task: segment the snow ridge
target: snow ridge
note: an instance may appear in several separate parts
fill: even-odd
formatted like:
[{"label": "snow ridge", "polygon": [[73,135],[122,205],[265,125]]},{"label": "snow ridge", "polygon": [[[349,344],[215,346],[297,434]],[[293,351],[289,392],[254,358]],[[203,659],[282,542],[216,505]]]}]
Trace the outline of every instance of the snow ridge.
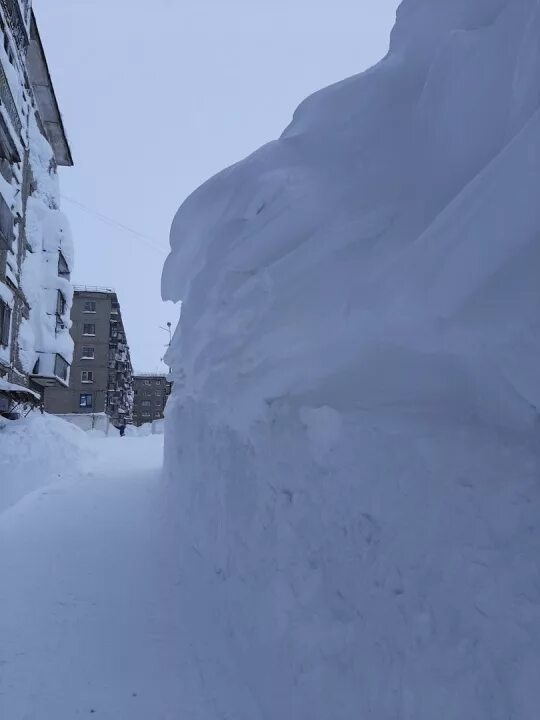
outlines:
[{"label": "snow ridge", "polygon": [[456,720],[460,718],[533,720],[539,700],[540,598],[538,591],[538,409],[540,405],[540,202],[540,54],[538,43],[540,1],[530,0],[405,0],[400,7],[388,55],[371,70],[315,94],[301,105],[282,137],[207,182],[184,203],[174,221],[163,279],[163,297],[182,302],[182,319],[168,357],[176,378],[166,427],[166,469],[177,503],[185,546],[195,548],[199,561],[186,554],[186,569],[197,592],[210,592],[227,628],[215,639],[232,654],[262,718],[355,720],[359,717]]}]

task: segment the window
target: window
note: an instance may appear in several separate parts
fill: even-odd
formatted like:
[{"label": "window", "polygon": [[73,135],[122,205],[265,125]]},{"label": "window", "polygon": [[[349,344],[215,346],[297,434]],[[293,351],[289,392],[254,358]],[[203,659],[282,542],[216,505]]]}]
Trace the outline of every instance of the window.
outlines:
[{"label": "window", "polygon": [[56,318],[56,332],[58,332],[65,329],[67,327],[64,323],[63,318],[66,312],[67,304],[64,296],[61,291],[58,290],[57,293]]},{"label": "window", "polygon": [[10,247],[14,239],[14,217],[11,209],[6,202],[0,193],[0,234],[2,241]]},{"label": "window", "polygon": [[151,403],[148,401],[143,401],[142,404],[143,407],[150,407]]},{"label": "window", "polygon": [[95,347],[85,346],[82,349],[82,359],[95,359]]},{"label": "window", "polygon": [[9,344],[11,321],[12,312],[10,307],[4,302],[0,299],[0,346],[7,347]]},{"label": "window", "polygon": [[150,418],[151,416],[151,414],[149,413],[143,413],[140,415],[144,418]]},{"label": "window", "polygon": [[58,316],[62,316],[65,314],[66,308],[66,301],[61,291],[57,291],[57,302],[56,313]]},{"label": "window", "polygon": [[6,160],[3,156],[7,153],[2,149],[1,140],[0,141],[0,172],[4,179],[9,183],[11,183],[13,178],[13,172],[12,165],[9,160]]},{"label": "window", "polygon": [[93,375],[93,371],[88,371],[86,370],[81,372],[81,382],[84,383],[93,383],[94,380]]},{"label": "window", "polygon": [[56,355],[55,362],[55,366],[54,370],[55,376],[63,380],[67,380],[68,376],[69,365],[65,359],[61,355]]},{"label": "window", "polygon": [[80,397],[80,408],[92,408],[93,406],[93,396],[90,394],[81,394]]},{"label": "window", "polygon": [[155,418],[157,419],[161,419],[162,415],[161,412],[157,411],[155,414]]},{"label": "window", "polygon": [[96,332],[96,325],[94,324],[84,324],[83,327],[83,335],[90,336],[95,336]]},{"label": "window", "polygon": [[85,301],[84,306],[84,312],[87,313],[96,313],[96,302],[94,301]]},{"label": "window", "polygon": [[68,280],[70,279],[70,271],[66,261],[61,251],[59,254],[58,269],[58,276]]},{"label": "window", "polygon": [[0,157],[9,163],[16,163],[20,162],[20,156],[11,136],[11,133],[6,122],[2,116],[0,119]]},{"label": "window", "polygon": [[144,383],[146,385],[151,385],[151,381],[149,380],[145,380]]}]

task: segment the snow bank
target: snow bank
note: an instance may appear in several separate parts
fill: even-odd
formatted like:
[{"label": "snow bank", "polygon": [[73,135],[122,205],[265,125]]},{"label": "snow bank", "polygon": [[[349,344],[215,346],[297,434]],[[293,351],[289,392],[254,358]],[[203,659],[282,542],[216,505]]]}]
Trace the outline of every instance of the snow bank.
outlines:
[{"label": "snow bank", "polygon": [[142,425],[138,427],[133,425],[126,425],[126,436],[135,438],[138,437],[146,437],[152,435],[164,435],[164,420],[159,419]]},{"label": "snow bank", "polygon": [[81,474],[90,456],[90,449],[85,434],[73,425],[55,417],[34,412],[24,419],[16,421],[5,421],[0,418],[0,514],[13,505],[25,496],[45,486],[62,480],[75,479]]},{"label": "snow bank", "polygon": [[350,720],[364,718],[532,720],[540,701],[540,595],[538,576],[540,345],[540,52],[540,3],[534,0],[407,0],[400,6],[388,56],[370,71],[317,93],[302,104],[282,137],[209,181],[185,202],[174,221],[163,281],[163,298],[183,302],[181,322],[168,357],[176,380],[167,410],[166,472],[177,495],[185,570],[196,593],[210,599],[191,608],[195,640],[220,615],[220,629],[199,650],[210,665],[226,646],[257,711],[234,705],[230,691],[213,685],[217,704],[235,717]]}]

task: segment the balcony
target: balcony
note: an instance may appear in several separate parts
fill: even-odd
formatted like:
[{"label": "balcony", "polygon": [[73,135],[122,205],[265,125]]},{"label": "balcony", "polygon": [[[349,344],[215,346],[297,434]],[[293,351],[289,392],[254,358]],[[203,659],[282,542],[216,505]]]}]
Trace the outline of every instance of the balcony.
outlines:
[{"label": "balcony", "polygon": [[39,385],[44,387],[59,386],[67,386],[69,378],[69,364],[61,355],[52,353],[40,353],[31,376],[34,382]]}]

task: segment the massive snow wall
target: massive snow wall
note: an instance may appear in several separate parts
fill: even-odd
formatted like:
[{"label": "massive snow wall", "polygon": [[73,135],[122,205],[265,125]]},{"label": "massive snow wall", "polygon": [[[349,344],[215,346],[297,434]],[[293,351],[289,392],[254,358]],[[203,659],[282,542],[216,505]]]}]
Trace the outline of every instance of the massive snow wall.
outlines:
[{"label": "massive snow wall", "polygon": [[534,720],[540,703],[539,454],[540,346],[540,1],[526,0],[406,0],[400,7],[388,55],[373,69],[315,94],[302,104],[282,137],[209,181],[186,201],[175,218],[163,281],[164,298],[183,302],[181,322],[169,355],[176,379],[166,427],[166,471],[174,501],[184,574],[193,599],[182,610],[192,622],[194,642],[217,717],[299,720],[463,720]]}]

